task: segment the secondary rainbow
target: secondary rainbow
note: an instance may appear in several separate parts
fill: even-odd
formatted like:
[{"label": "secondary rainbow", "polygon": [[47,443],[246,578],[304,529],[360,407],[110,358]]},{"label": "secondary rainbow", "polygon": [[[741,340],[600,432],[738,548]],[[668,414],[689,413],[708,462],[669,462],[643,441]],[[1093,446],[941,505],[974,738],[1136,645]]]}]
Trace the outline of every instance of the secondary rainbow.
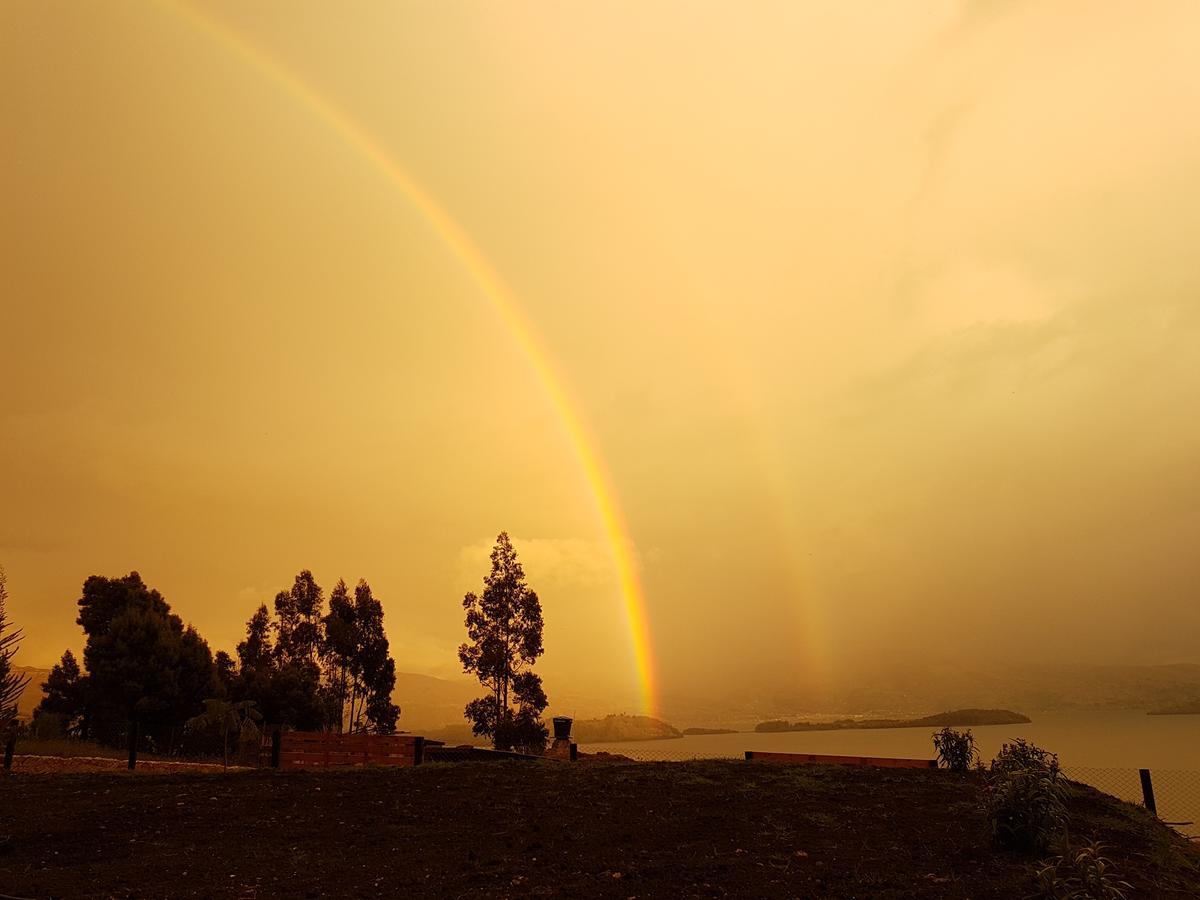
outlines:
[{"label": "secondary rainbow", "polygon": [[177,0],[156,0],[161,7],[169,10],[265,75],[334,130],[410,202],[470,274],[526,358],[547,395],[575,453],[598,514],[615,567],[629,631],[644,712],[653,715],[658,711],[657,685],[647,620],[645,599],[625,521],[609,477],[584,424],[545,349],[510,288],[461,225],[445,210],[381,144],[356,122],[271,55],[222,24]]}]

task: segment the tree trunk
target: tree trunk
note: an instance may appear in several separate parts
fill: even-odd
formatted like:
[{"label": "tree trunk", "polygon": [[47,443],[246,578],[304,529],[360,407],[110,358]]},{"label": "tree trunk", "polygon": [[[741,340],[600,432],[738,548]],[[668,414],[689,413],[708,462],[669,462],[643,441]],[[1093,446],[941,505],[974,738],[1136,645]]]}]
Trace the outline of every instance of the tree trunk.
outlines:
[{"label": "tree trunk", "polygon": [[223,730],[223,767],[227,770],[229,763],[228,742],[229,728],[227,723]]}]

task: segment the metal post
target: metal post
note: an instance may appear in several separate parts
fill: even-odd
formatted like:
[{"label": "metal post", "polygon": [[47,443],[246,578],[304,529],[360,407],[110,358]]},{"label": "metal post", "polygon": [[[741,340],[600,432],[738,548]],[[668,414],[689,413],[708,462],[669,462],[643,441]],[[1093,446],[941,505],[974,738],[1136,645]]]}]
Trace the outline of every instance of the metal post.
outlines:
[{"label": "metal post", "polygon": [[15,751],[16,739],[15,729],[10,735],[5,745],[3,757],[3,771],[7,773],[11,771]]},{"label": "metal post", "polygon": [[1140,769],[1139,771],[1145,807],[1152,815],[1158,816],[1150,769]]}]

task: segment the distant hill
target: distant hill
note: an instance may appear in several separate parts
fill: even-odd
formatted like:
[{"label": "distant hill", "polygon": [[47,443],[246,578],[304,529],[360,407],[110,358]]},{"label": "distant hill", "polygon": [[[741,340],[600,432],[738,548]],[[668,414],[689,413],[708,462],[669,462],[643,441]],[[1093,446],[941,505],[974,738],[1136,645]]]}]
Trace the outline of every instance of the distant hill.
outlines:
[{"label": "distant hill", "polygon": [[460,679],[451,680],[413,673],[397,672],[392,698],[401,708],[401,716],[398,725],[401,730],[425,733],[432,729],[441,728],[449,723],[459,724],[464,722],[463,715],[465,704],[482,694],[483,690],[477,682]]},{"label": "distant hill", "polygon": [[1181,703],[1156,709],[1150,711],[1149,715],[1163,716],[1176,715],[1200,715],[1200,699],[1190,701]]},{"label": "distant hill", "polygon": [[1031,721],[1028,717],[1010,710],[973,708],[950,711],[914,719],[841,719],[824,722],[817,722],[776,720],[759,723],[754,730],[759,733],[803,731],[826,731],[831,730],[961,726],[998,725],[1027,723]]},{"label": "distant hill", "polygon": [[572,737],[577,743],[594,743],[673,739],[682,737],[682,733],[664,721],[646,716],[636,716],[620,714],[607,716],[603,718],[578,720],[573,724]]},{"label": "distant hill", "polygon": [[18,698],[17,708],[19,719],[30,719],[34,709],[42,699],[43,693],[41,687],[42,683],[48,678],[51,670],[31,667],[14,666],[13,670],[18,673],[29,677],[29,681],[22,693]]}]

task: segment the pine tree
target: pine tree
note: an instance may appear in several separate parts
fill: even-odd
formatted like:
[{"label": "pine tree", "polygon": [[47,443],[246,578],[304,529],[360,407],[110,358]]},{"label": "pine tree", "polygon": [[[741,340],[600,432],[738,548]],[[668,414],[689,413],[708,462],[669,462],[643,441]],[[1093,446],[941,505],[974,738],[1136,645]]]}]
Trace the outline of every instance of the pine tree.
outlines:
[{"label": "pine tree", "polygon": [[469,643],[460,645],[459,656],[465,672],[474,674],[490,693],[467,704],[465,714],[477,736],[491,737],[495,749],[517,749],[539,752],[544,748],[548,733],[540,717],[548,703],[540,677],[530,669],[543,651],[543,621],[539,597],[526,583],[523,569],[507,533],[502,531],[491,554],[491,572],[485,577],[483,594],[467,593],[463,599]]},{"label": "pine tree", "polygon": [[59,663],[54,665],[47,679],[42,685],[43,697],[35,711],[35,718],[48,714],[61,717],[61,729],[68,735],[76,734],[86,738],[85,699],[86,680],[72,651],[68,649],[64,653]]}]

